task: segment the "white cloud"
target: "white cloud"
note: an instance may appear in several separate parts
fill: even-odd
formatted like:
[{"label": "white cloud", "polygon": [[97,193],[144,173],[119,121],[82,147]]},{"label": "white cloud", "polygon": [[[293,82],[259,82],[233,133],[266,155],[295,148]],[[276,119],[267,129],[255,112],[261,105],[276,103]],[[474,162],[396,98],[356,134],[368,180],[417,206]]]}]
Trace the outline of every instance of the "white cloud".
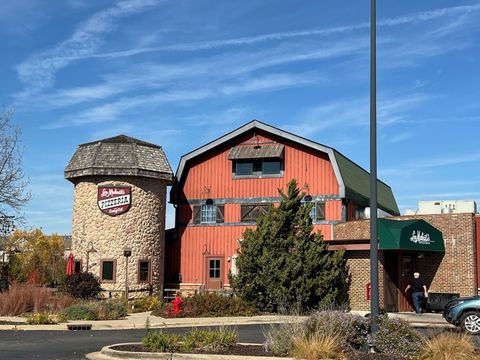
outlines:
[{"label": "white cloud", "polygon": [[[331,127],[355,127],[368,125],[370,118],[370,106],[368,97],[360,97],[362,98],[344,99],[336,101],[332,101],[307,110],[304,114],[300,116],[301,120],[286,127],[291,131],[297,133],[301,133],[307,136],[311,136]],[[434,96],[421,93],[412,93],[405,95],[395,94],[388,97],[380,96],[377,103],[377,117],[378,125],[383,127],[395,124],[403,121],[407,113],[419,105],[432,98]]]},{"label": "white cloud", "polygon": [[60,69],[66,67],[72,62],[88,55],[94,54],[102,44],[104,35],[115,30],[119,19],[142,12],[151,7],[159,4],[160,0],[125,0],[115,4],[114,6],[96,13],[83,23],[79,25],[71,37],[61,43],[53,48],[33,55],[24,62],[17,66],[17,70],[20,80],[28,86],[22,93],[18,94],[19,97],[27,96],[53,84],[56,72]]},{"label": "white cloud", "polygon": [[383,137],[383,141],[388,144],[396,144],[400,142],[402,142],[411,138],[415,135],[414,134],[409,132],[403,132],[401,133],[396,133],[386,136]]},{"label": "white cloud", "polygon": [[[168,51],[194,51],[205,50],[229,46],[238,46],[251,45],[271,41],[278,41],[295,38],[317,36],[325,36],[368,29],[371,27],[369,22],[357,24],[319,29],[312,29],[264,34],[254,36],[229,39],[177,44],[165,46],[137,48],[123,51],[87,55],[86,57],[105,58],[127,57],[151,52]],[[434,20],[446,16],[468,14],[480,10],[480,5],[470,5],[466,6],[461,6],[445,8],[416,13],[404,16],[380,20],[377,25],[380,27],[390,27],[412,23],[416,23]]]}]

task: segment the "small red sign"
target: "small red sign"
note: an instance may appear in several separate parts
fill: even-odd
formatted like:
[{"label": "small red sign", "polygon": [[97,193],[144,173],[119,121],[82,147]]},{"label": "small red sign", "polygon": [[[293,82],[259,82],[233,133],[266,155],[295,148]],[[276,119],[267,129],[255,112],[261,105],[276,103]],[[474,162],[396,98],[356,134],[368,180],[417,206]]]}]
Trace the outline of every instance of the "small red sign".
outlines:
[{"label": "small red sign", "polygon": [[111,216],[114,216],[122,214],[126,212],[130,209],[131,203],[131,187],[98,187],[98,195],[97,202],[100,209],[104,213]]}]

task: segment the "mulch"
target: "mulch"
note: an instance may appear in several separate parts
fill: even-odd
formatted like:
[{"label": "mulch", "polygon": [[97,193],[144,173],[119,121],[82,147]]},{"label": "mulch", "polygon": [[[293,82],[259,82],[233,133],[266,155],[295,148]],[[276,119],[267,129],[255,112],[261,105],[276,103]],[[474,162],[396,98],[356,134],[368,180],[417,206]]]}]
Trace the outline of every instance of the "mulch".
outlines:
[{"label": "mulch", "polygon": [[[223,351],[214,352],[202,350],[191,350],[187,352],[190,353],[207,354],[209,353],[221,355],[232,355],[255,356],[275,356],[265,351],[263,345],[241,345],[237,344]],[[362,353],[349,353],[347,356],[349,360],[405,360],[401,357],[394,357],[389,355],[372,353]],[[120,345],[112,347],[113,350],[137,352],[153,352],[139,344],[131,345]],[[278,356],[280,360],[283,356]]]}]

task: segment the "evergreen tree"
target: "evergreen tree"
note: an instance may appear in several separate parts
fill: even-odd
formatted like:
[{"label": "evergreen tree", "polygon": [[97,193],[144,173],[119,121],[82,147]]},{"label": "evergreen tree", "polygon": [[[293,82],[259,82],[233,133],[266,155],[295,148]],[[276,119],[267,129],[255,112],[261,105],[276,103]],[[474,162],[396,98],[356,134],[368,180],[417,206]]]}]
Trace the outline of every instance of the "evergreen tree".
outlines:
[{"label": "evergreen tree", "polygon": [[295,179],[287,183],[288,189],[287,195],[279,189],[282,200],[278,207],[272,207],[268,213],[259,219],[255,229],[247,229],[244,233],[237,259],[238,275],[230,277],[231,283],[236,293],[260,310],[277,311],[283,307],[295,307],[301,310],[307,310],[334,303],[343,295],[346,288],[346,271],[343,251],[328,251],[328,246],[320,233],[314,233],[310,213],[313,204],[302,203],[304,194],[300,193]]}]

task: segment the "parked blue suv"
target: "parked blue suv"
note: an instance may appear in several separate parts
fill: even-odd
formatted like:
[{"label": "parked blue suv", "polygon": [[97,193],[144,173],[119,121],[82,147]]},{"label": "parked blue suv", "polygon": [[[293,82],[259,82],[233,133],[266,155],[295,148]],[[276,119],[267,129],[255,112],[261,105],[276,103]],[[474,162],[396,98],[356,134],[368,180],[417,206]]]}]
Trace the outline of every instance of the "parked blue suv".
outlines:
[{"label": "parked blue suv", "polygon": [[480,334],[480,297],[476,296],[477,297],[471,297],[457,298],[450,301],[446,304],[443,316],[448,322],[456,326],[459,326],[471,334]]}]

